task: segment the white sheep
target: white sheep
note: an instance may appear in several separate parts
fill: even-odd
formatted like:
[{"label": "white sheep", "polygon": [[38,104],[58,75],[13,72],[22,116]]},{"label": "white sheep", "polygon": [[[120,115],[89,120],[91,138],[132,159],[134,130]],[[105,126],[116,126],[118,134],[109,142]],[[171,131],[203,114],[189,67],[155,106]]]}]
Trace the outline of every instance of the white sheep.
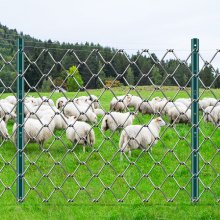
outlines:
[{"label": "white sheep", "polygon": [[190,123],[191,121],[191,109],[187,109],[187,108],[184,104],[184,108],[183,106],[179,107],[181,106],[174,106],[168,109],[168,110],[167,114],[170,119],[170,124],[185,123]]},{"label": "white sheep", "polygon": [[[45,141],[52,137],[54,130],[55,126],[54,123],[50,117],[46,116],[40,119],[26,118],[25,117],[24,128],[24,143],[25,145],[30,142],[38,143],[40,146],[40,148],[42,148],[44,144]],[[16,144],[16,136],[17,124],[15,123],[13,127],[13,133],[14,141]]]},{"label": "white sheep", "polygon": [[210,122],[214,124],[215,124],[215,122],[213,116],[213,112],[212,112],[214,108],[214,106],[207,106],[209,107],[205,108],[203,116],[205,122]]},{"label": "white sheep", "polygon": [[214,107],[212,105],[213,108],[210,112],[209,116],[210,116],[211,121],[214,125],[218,125],[220,121],[220,106],[219,105]]},{"label": "white sheep", "polygon": [[119,146],[120,149],[122,153],[125,152],[129,151],[129,156],[131,156],[131,150],[139,148],[146,149],[148,145],[152,150],[152,145],[156,144],[159,138],[159,135],[161,126],[165,126],[166,123],[164,122],[162,118],[158,117],[159,118],[154,119],[150,122],[148,126],[136,125],[130,125],[125,128],[122,132],[120,137]]},{"label": "white sheep", "polygon": [[15,110],[15,106],[12,104],[11,104],[5,100],[1,100],[0,103],[0,116],[2,119],[3,117],[6,123],[7,123],[9,119],[13,119],[13,121],[16,117]]},{"label": "white sheep", "polygon": [[97,115],[87,107],[83,106],[83,105],[81,106],[71,102],[68,103],[62,107],[61,112],[63,112],[66,117],[70,117],[73,116],[77,117],[77,120],[88,121],[92,123],[97,123]]},{"label": "white sheep", "polygon": [[10,103],[10,104],[15,105],[16,105],[17,101],[15,96],[9,96],[4,99]]},{"label": "white sheep", "polygon": [[126,95],[114,97],[113,98],[110,103],[110,110],[113,111],[117,111],[121,112],[127,109],[129,103],[130,103],[132,95],[128,94]]},{"label": "white sheep", "polygon": [[187,108],[190,108],[191,104],[191,99],[189,98],[179,98],[175,101],[178,102],[180,102],[184,104]]},{"label": "white sheep", "polygon": [[3,138],[4,139],[8,139],[9,137],[8,131],[6,125],[6,124],[2,118],[0,118],[0,139]]},{"label": "white sheep", "polygon": [[105,115],[105,111],[104,110],[99,108],[95,108],[94,111],[94,112],[96,115],[100,115],[104,116]]},{"label": "white sheep", "polygon": [[59,109],[67,103],[69,99],[68,99],[65,97],[61,97],[57,99],[56,104],[56,108]]},{"label": "white sheep", "polygon": [[155,106],[156,102],[154,101],[144,101],[140,104],[139,108],[139,112],[141,112],[143,114],[154,114],[155,112]]},{"label": "white sheep", "polygon": [[66,136],[71,142],[75,142],[78,144],[82,144],[83,146],[83,152],[85,152],[85,149],[86,145],[89,145],[92,149],[95,143],[95,135],[94,131],[91,126],[87,123],[86,122],[76,121],[76,118],[74,117],[70,117],[68,120],[68,126],[66,130]]},{"label": "white sheep", "polygon": [[125,128],[127,126],[132,124],[134,119],[135,115],[129,112],[125,113],[115,112],[110,112],[109,114],[105,115],[102,121],[101,129],[103,132],[109,129],[110,131],[114,132],[116,130],[121,128]]},{"label": "white sheep", "polygon": [[137,111],[138,110],[140,106],[143,101],[139,96],[136,96],[132,95],[131,98],[130,102],[128,103],[127,107],[134,107],[135,111]]}]

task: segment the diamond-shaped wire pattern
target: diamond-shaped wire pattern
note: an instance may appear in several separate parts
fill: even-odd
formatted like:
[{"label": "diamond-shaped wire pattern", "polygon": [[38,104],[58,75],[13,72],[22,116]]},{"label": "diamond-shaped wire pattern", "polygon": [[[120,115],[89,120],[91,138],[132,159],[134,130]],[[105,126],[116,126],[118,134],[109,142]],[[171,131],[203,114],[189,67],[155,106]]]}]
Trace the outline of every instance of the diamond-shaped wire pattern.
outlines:
[{"label": "diamond-shaped wire pattern", "polygon": [[[192,152],[191,147],[191,132],[193,127],[191,123],[191,86],[192,74],[190,65],[191,53],[182,61],[174,50],[166,50],[160,60],[151,50],[143,50],[135,55],[129,55],[123,50],[116,50],[92,48],[85,50],[69,49],[39,48],[28,46],[24,50],[24,80],[25,84],[24,111],[25,116],[24,129],[24,199],[28,200],[32,198],[45,202],[62,198],[68,202],[85,202],[89,201],[110,203],[115,202],[159,201],[163,200],[168,202],[179,201],[189,201],[191,197],[191,184],[192,180],[191,163]],[[199,173],[199,182],[200,186],[199,199],[204,200],[212,198],[220,202],[219,177],[219,164],[220,160],[219,149],[219,91],[214,88],[219,88],[219,70],[215,66],[215,60],[219,54],[218,50],[211,60],[207,62],[200,53],[200,68],[198,75],[200,84],[199,105],[200,109],[199,120],[199,158],[200,162]],[[15,138],[18,126],[14,122],[16,115],[16,75],[9,80],[4,77],[7,72],[16,73],[16,53],[8,60],[0,54],[0,136],[2,140],[0,144],[0,198],[9,190],[16,198],[16,157],[18,153],[15,144]],[[8,128],[6,134],[3,127]]]}]

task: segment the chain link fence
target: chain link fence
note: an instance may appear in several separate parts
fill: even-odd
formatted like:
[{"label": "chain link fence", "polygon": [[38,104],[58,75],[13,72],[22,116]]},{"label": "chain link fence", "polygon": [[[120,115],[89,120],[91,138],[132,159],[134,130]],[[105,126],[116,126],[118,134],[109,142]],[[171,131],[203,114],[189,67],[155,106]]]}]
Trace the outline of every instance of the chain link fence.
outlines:
[{"label": "chain link fence", "polygon": [[219,93],[218,88],[219,72],[215,65],[215,61],[219,51],[216,52],[210,61],[206,61],[200,53],[198,39],[192,39],[191,50],[185,60],[180,59],[174,50],[167,50],[160,59],[151,50],[143,50],[134,55],[130,55],[123,50],[111,50],[92,47],[88,50],[67,48],[63,49],[33,46],[19,37],[16,53],[8,60],[0,53],[0,124],[1,128],[0,135],[2,140],[0,144],[0,197],[15,198],[20,202],[25,201],[56,201],[79,202],[83,203],[88,201],[109,203],[120,202],[126,202],[131,203],[157,201],[178,202],[219,201],[220,192],[219,187]]}]

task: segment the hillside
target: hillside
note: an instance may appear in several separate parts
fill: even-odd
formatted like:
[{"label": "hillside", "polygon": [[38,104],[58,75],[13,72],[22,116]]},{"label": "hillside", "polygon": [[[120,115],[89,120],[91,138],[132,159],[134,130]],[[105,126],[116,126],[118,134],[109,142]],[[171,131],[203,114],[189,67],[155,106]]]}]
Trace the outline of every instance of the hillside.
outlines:
[{"label": "hillside", "polygon": [[[65,88],[67,85],[67,79],[68,71],[72,66],[76,66],[82,79],[84,86],[89,89],[102,88],[104,84],[111,82],[115,78],[119,84],[141,86],[146,85],[150,85],[183,86],[189,87],[191,75],[190,65],[175,59],[163,60],[159,61],[157,57],[154,53],[150,54],[146,52],[129,55],[122,50],[118,50],[108,47],[104,47],[90,43],[81,44],[77,43],[73,44],[48,41],[43,41],[22,33],[18,33],[16,29],[10,29],[6,26],[0,24],[0,52],[1,56],[0,61],[0,77],[2,81],[0,81],[0,91],[10,91],[15,90],[16,84],[14,81],[16,73],[16,60],[15,54],[17,50],[16,43],[18,36],[22,35],[25,41],[25,55],[26,53],[25,66],[28,68],[25,74],[26,81],[25,86],[25,90],[35,90],[34,87],[38,90],[42,90],[48,93],[54,86],[61,86]],[[205,86],[220,87],[220,80],[218,79],[213,83],[215,77],[215,73],[211,67],[207,66],[200,74],[201,79]],[[48,78],[49,77],[53,80],[48,84]],[[49,87],[49,91],[45,90]],[[43,50],[46,48],[50,50]],[[31,62],[36,61],[35,64]]]}]

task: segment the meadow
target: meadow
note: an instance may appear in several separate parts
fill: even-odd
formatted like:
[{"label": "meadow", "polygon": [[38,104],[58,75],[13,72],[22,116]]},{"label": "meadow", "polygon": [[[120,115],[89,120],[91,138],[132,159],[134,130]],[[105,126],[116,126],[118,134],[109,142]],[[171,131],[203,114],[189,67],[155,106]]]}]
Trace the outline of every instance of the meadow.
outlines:
[{"label": "meadow", "polygon": [[[213,219],[219,217],[218,205],[217,201],[220,197],[219,177],[220,169],[220,157],[219,152],[220,130],[210,123],[205,123],[200,111],[200,133],[199,138],[200,146],[199,161],[200,171],[199,175],[200,183],[200,198],[197,204],[191,204],[191,125],[178,124],[175,128],[169,124],[169,120],[167,116],[162,117],[168,124],[161,130],[161,138],[151,151],[133,150],[131,158],[124,154],[123,161],[120,161],[120,154],[118,147],[120,133],[107,131],[103,134],[99,128],[103,117],[99,116],[98,124],[94,126],[96,138],[94,150],[88,147],[84,154],[81,145],[76,146],[66,139],[65,130],[56,131],[53,137],[45,144],[43,152],[37,144],[28,144],[25,148],[25,173],[24,177],[25,183],[25,201],[21,204],[16,203],[16,149],[11,140],[0,144],[0,205],[8,213],[7,217],[15,219],[31,217],[35,219],[48,218],[58,219],[87,218],[109,218],[113,219],[122,218],[143,218],[156,219],[178,218],[182,219],[195,218]],[[190,90],[180,91],[175,87],[164,87],[162,91],[153,89],[153,87],[139,87],[129,92],[134,95],[139,95],[146,100],[157,96],[161,97],[165,96],[175,100],[182,97],[189,98]],[[103,109],[109,112],[109,104],[114,94],[122,95],[128,92],[128,88],[122,87],[109,90],[90,90],[78,93],[65,93],[66,97],[71,98],[82,95],[91,94],[98,96]],[[150,115],[143,115],[139,113],[136,117],[134,124],[148,124],[151,119],[158,116]],[[213,97],[213,93],[220,99],[220,90],[204,91],[200,90],[201,97]],[[39,93],[55,100],[64,95],[59,93]],[[9,133],[12,134],[13,121],[9,121],[8,126]],[[38,93],[27,94],[37,97]],[[2,99],[10,94],[3,94]],[[7,214],[3,212],[3,218]]]}]

